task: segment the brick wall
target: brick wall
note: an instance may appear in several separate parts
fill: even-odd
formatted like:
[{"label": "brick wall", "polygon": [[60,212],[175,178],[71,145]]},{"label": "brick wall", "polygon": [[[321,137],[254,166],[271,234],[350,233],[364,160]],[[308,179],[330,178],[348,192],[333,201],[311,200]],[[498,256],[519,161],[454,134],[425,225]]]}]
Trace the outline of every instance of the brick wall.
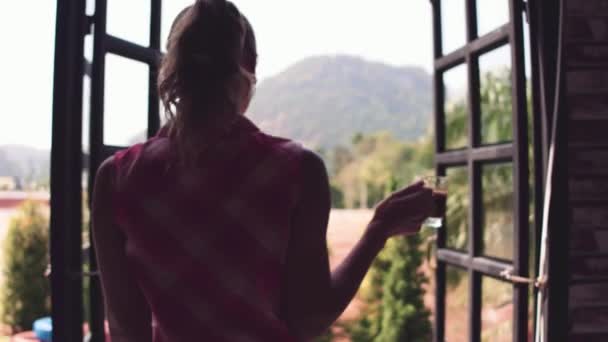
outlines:
[{"label": "brick wall", "polygon": [[570,273],[569,300],[570,341],[577,342],[608,341],[608,0],[567,0],[567,12],[565,18],[565,52],[567,110],[569,114],[568,134],[569,184],[571,218],[570,227],[570,255],[569,259]]}]

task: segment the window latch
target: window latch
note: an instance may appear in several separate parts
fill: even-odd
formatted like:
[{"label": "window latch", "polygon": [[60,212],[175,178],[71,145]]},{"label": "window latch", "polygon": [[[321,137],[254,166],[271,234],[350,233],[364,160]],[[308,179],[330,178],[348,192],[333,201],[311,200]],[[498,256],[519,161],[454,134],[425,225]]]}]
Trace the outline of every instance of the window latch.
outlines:
[{"label": "window latch", "polygon": [[538,288],[542,290],[545,288],[548,279],[544,276],[535,279],[519,276],[513,274],[513,269],[509,268],[510,269],[506,269],[500,273],[500,276],[507,280],[517,284],[531,284]]}]

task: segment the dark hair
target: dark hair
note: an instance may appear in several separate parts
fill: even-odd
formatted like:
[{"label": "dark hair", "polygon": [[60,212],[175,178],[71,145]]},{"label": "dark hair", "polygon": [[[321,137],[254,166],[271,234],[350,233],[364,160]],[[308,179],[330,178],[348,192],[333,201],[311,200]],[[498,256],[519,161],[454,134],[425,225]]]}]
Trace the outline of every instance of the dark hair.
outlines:
[{"label": "dark hair", "polygon": [[194,4],[183,10],[174,21],[167,44],[167,52],[161,62],[158,80],[158,91],[165,108],[165,114],[170,123],[170,135],[176,140],[182,151],[186,150],[193,151],[197,149],[196,137],[200,135],[200,127],[224,116],[237,114],[242,95],[252,87],[251,81],[255,73],[257,58],[255,35],[249,22],[230,1],[222,0],[197,0]]}]

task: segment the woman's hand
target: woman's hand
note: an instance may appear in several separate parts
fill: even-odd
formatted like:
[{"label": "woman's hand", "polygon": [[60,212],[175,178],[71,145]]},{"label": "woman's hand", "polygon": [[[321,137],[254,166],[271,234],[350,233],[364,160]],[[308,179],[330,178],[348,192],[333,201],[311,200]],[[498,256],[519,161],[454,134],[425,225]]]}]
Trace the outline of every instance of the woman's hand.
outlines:
[{"label": "woman's hand", "polygon": [[434,206],[432,189],[424,187],[424,181],[419,181],[391,195],[377,206],[374,216],[368,227],[368,233],[384,241],[393,236],[408,235],[417,233],[425,219],[429,217],[432,212]]}]

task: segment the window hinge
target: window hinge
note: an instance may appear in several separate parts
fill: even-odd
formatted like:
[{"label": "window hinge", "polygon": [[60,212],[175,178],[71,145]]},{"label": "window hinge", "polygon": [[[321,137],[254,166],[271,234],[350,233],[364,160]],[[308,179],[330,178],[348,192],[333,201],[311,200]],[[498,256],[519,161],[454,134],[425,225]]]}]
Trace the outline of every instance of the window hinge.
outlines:
[{"label": "window hinge", "polygon": [[542,290],[545,288],[547,281],[547,277],[543,276],[535,279],[514,275],[513,274],[513,269],[506,269],[500,273],[500,276],[507,280],[517,284],[531,284],[538,288]]}]

